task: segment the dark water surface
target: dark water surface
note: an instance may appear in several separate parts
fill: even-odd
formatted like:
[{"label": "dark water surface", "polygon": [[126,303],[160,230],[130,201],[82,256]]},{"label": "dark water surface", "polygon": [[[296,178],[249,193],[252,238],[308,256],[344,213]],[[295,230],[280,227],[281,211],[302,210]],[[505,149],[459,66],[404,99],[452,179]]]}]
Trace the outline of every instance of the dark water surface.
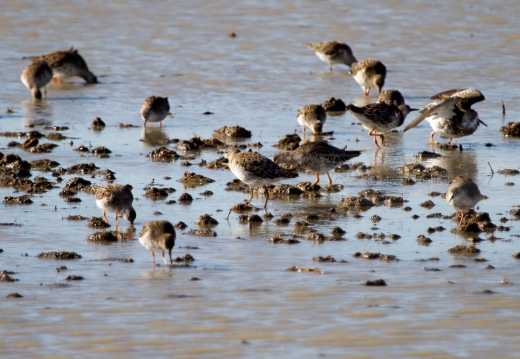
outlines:
[{"label": "dark water surface", "polygon": [[[134,239],[101,246],[85,241],[94,232],[85,221],[66,221],[67,215],[100,216],[93,194],[79,193],[80,203],[68,204],[58,194],[72,175],[65,175],[52,191],[32,196],[33,205],[1,207],[0,222],[17,222],[22,226],[0,227],[0,270],[14,271],[15,283],[0,282],[0,297],[17,291],[23,298],[0,301],[0,351],[3,357],[276,357],[292,358],[337,357],[381,358],[516,357],[520,354],[519,261],[511,256],[520,251],[518,222],[508,213],[519,206],[518,177],[499,174],[500,169],[519,169],[519,140],[503,138],[498,128],[519,118],[518,3],[489,1],[424,5],[413,1],[379,1],[349,4],[333,1],[162,2],[50,1],[6,1],[0,7],[0,29],[3,44],[0,59],[0,132],[36,130],[48,135],[47,126],[67,126],[66,140],[52,142],[60,145],[48,154],[34,154],[6,145],[17,138],[0,137],[0,153],[16,153],[27,161],[50,157],[63,167],[90,162],[115,172],[117,183],[130,183],[134,189],[137,234],[148,220],[159,219],[188,223],[188,229],[177,232],[175,257],[189,253],[197,259],[189,269],[152,268],[150,254]],[[322,102],[333,95],[347,103],[365,104],[361,89],[339,64],[333,73],[303,44],[335,39],[349,43],[358,58],[378,58],[389,68],[385,89],[400,89],[411,107],[422,108],[433,94],[453,88],[476,87],[483,92],[487,100],[474,106],[486,124],[470,137],[454,140],[464,152],[433,149],[444,157],[421,162],[426,166],[439,165],[454,175],[465,174],[473,177],[487,198],[478,205],[496,223],[510,230],[482,234],[477,257],[456,257],[447,250],[468,240],[451,219],[427,218],[430,213],[454,214],[454,210],[442,198],[427,196],[431,191],[446,192],[447,180],[418,181],[414,186],[402,186],[398,168],[415,160],[415,153],[431,149],[427,142],[430,131],[427,121],[410,132],[388,135],[387,146],[376,152],[370,138],[349,113],[329,118],[324,130],[334,132],[333,145],[364,151],[356,160],[370,167],[368,180],[362,171],[331,173],[334,182],[346,186],[339,192],[322,192],[321,198],[279,197],[268,202],[274,219],[255,226],[240,223],[235,212],[226,220],[229,209],[248,195],[224,189],[234,177],[229,170],[213,170],[197,164],[203,159],[209,162],[223,156],[214,149],[190,154],[192,167],[183,167],[180,160],[170,163],[151,162],[145,155],[159,146],[146,140],[208,138],[221,126],[241,125],[254,133],[246,143],[262,142],[261,153],[272,158],[277,149],[273,146],[283,135],[299,131],[295,113],[305,104]],[[49,87],[48,99],[36,105],[18,78],[25,64],[21,56],[42,54],[72,46],[77,47],[101,83],[87,86],[79,79]],[[329,213],[343,197],[368,188],[403,197],[412,212],[380,205],[359,215]],[[296,245],[277,245],[267,242],[276,232],[295,233],[294,222],[303,221],[310,212],[321,218],[311,223],[313,229],[328,236],[336,225],[346,230],[345,241],[316,242],[303,239]],[[143,128],[139,113],[143,99],[154,94],[169,97],[174,115],[164,120],[164,128]],[[201,238],[185,234],[205,212],[219,221],[216,238]],[[213,178],[215,182],[198,188],[184,188],[178,181],[186,170]],[[83,258],[66,262],[35,258],[39,253],[60,250],[79,252]],[[144,197],[146,185],[176,189],[166,200],[154,201]],[[113,153],[103,159],[73,151],[80,145],[109,148]],[[352,255],[364,251],[395,255],[399,261],[363,260]],[[165,204],[187,191],[196,199],[190,204]],[[289,226],[277,226],[274,220],[285,212],[295,215]],[[98,115],[108,124],[103,131],[93,131],[89,123]],[[385,239],[357,239],[356,233],[385,234]],[[387,287],[366,287],[365,280],[385,279]],[[312,257],[332,255],[338,263],[317,263]],[[0,197],[23,195],[10,188],[0,188]],[[303,173],[288,184],[314,180],[313,175]],[[434,241],[428,246],[418,245],[417,236],[423,234]],[[292,267],[317,267],[321,272],[287,271]],[[96,184],[107,183],[101,175],[82,177]],[[32,170],[32,175],[54,180],[50,173]],[[431,210],[419,206],[429,198],[436,204]],[[67,282],[68,275],[83,275],[84,281]],[[444,231],[427,234],[428,227],[444,226]],[[129,223],[123,220],[118,230],[129,231]],[[132,258],[134,263],[122,263],[112,258]],[[260,206],[265,197],[254,197],[253,204]],[[207,189],[215,194],[208,198],[199,194]],[[371,221],[374,214],[383,218],[378,224]],[[390,234],[399,234],[400,240],[389,240]],[[119,128],[120,122],[137,127]],[[502,117],[502,100],[507,114]],[[67,271],[55,270],[65,264]]]}]

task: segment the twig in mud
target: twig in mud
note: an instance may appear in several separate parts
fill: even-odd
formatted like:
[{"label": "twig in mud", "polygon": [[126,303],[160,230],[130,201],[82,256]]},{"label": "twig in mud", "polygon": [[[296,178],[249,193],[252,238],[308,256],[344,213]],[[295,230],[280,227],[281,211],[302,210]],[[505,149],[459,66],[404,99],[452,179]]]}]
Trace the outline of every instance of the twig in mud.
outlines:
[{"label": "twig in mud", "polygon": [[17,226],[21,227],[21,223],[17,223],[15,219],[13,222],[4,222],[0,223],[0,226]]},{"label": "twig in mud", "polygon": [[491,166],[489,162],[488,163],[489,168],[490,166],[491,171],[491,175],[494,175],[494,171]]},{"label": "twig in mud", "polygon": [[505,117],[506,113],[505,105],[502,99],[502,116]]}]

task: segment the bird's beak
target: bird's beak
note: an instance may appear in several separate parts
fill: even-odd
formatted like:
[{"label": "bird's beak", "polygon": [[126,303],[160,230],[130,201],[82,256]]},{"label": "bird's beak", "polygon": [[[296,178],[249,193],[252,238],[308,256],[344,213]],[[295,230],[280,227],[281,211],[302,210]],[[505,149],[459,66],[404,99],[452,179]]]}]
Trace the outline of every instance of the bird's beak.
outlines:
[{"label": "bird's beak", "polygon": [[419,111],[419,109],[414,108],[410,108],[410,112],[415,111]]},{"label": "bird's beak", "polygon": [[477,123],[480,123],[486,126],[487,127],[488,127],[482,120],[478,119],[477,118]]}]

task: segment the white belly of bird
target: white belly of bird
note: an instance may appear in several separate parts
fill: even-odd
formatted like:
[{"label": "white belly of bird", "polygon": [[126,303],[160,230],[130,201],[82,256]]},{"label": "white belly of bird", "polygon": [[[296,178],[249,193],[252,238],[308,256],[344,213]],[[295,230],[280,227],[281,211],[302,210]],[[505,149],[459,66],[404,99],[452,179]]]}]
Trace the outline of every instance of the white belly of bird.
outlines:
[{"label": "white belly of bird", "polygon": [[467,211],[471,209],[478,203],[480,198],[473,198],[469,196],[464,192],[461,192],[453,199],[450,202],[455,209],[459,211]]},{"label": "white belly of bird", "polygon": [[356,82],[362,87],[365,88],[365,87],[369,87],[369,85],[367,81],[366,71],[363,69],[359,71],[353,76],[353,77]]},{"label": "white belly of bird", "polygon": [[150,237],[149,233],[148,233],[138,238],[140,242],[147,250],[157,252],[161,251],[161,253],[164,249],[164,248],[157,246],[156,243],[154,243]]}]

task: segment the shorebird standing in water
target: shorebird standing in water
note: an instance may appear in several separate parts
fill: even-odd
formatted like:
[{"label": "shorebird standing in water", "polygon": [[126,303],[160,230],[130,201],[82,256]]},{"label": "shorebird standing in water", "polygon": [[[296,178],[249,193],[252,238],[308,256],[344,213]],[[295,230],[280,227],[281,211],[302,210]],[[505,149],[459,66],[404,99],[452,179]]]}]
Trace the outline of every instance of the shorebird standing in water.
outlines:
[{"label": "shorebird standing in water", "polygon": [[323,132],[323,126],[327,119],[327,115],[325,109],[320,105],[311,104],[305,106],[298,111],[297,119],[298,123],[302,126],[303,130],[303,136],[305,139],[306,129],[307,127],[314,132],[312,133],[319,134]]},{"label": "shorebird standing in water", "polygon": [[[474,208],[481,199],[481,194],[478,187],[470,178],[463,176],[457,176],[451,181],[446,195],[446,199],[450,205],[460,212],[459,228],[461,226],[464,216],[464,212]],[[473,215],[475,222],[477,222],[476,212]]]},{"label": "shorebird standing in water", "polygon": [[351,64],[351,71],[349,72],[353,77],[356,82],[362,87],[365,96],[368,96],[371,88],[376,88],[380,94],[385,83],[386,73],[386,68],[384,64],[378,60],[372,59],[365,59],[359,62],[355,62]]},{"label": "shorebird standing in water", "polygon": [[347,106],[347,110],[369,131],[369,135],[373,137],[374,142],[379,149],[380,147],[377,141],[377,137],[380,137],[384,146],[384,133],[402,125],[407,115],[412,111],[417,111],[404,103],[404,98],[400,92],[396,90],[388,90],[381,93],[378,100],[379,102],[360,107],[351,104]]},{"label": "shorebird standing in water", "polygon": [[329,72],[333,72],[333,64],[342,64],[346,65],[350,67],[353,63],[357,61],[350,47],[345,43],[340,42],[336,41],[327,41],[323,42],[314,44],[308,43],[305,45],[310,49],[312,49],[321,60],[325,62],[329,65]]},{"label": "shorebird standing in water", "polygon": [[172,264],[172,258],[171,253],[175,244],[176,234],[174,227],[169,221],[163,220],[159,220],[157,221],[150,221],[145,224],[142,230],[139,234],[139,241],[147,250],[151,251],[152,258],[154,267],[156,265],[155,258],[155,251],[162,252],[162,257],[166,266],[168,264],[165,257],[165,251],[169,252],[170,264]]},{"label": "shorebird standing in water", "polygon": [[77,49],[72,48],[65,51],[57,51],[46,55],[38,56],[29,56],[22,58],[24,59],[34,61],[46,61],[51,68],[53,72],[52,83],[57,79],[58,83],[62,83],[62,79],[77,76],[83,78],[88,83],[97,83],[97,78],[89,69],[83,57],[79,54]]},{"label": "shorebird standing in water", "polygon": [[159,126],[162,127],[162,122],[166,117],[170,111],[170,107],[169,102],[167,97],[149,96],[151,97],[146,98],[142,105],[141,110],[141,116],[144,122],[144,127],[146,127],[147,122],[153,123],[155,122],[159,122]]},{"label": "shorebird standing in water", "polygon": [[434,136],[436,132],[443,137],[449,138],[448,144],[450,145],[453,138],[458,138],[470,135],[476,131],[480,124],[487,126],[478,116],[478,112],[471,108],[472,105],[485,99],[484,95],[478,90],[471,88],[462,90],[451,90],[439,93],[430,98],[435,101],[428,105],[420,111],[420,115],[405,128],[403,133],[416,126],[425,119],[429,122],[433,130],[430,135],[430,142],[434,143]]},{"label": "shorebird standing in water", "polygon": [[[246,205],[250,203],[253,197],[253,187],[266,186],[279,181],[285,178],[293,178],[298,177],[297,173],[286,170],[280,167],[274,162],[261,154],[253,152],[240,152],[236,147],[228,147],[226,153],[226,157],[229,161],[228,166],[232,173],[239,179],[250,187],[250,197],[245,201]],[[268,190],[266,193],[266,198],[263,209],[267,210],[267,204],[269,196]]]},{"label": "shorebird standing in water", "polygon": [[43,89],[46,98],[47,91],[46,86],[51,81],[52,77],[52,70],[49,66],[46,61],[36,61],[31,64],[26,66],[23,71],[20,78],[22,83],[28,88],[32,95],[33,99],[40,100],[42,99],[42,94],[41,89]]},{"label": "shorebird standing in water", "polygon": [[119,222],[118,216],[119,214],[133,225],[134,221],[136,217],[136,213],[132,205],[133,199],[132,191],[132,186],[128,185],[114,184],[111,183],[97,188],[95,192],[97,206],[102,210],[103,217],[108,224],[108,219],[106,215],[106,211],[115,213],[116,227]]},{"label": "shorebird standing in water", "polygon": [[293,166],[297,166],[316,173],[316,179],[312,186],[318,184],[320,180],[319,173],[327,173],[329,186],[333,185],[329,172],[338,166],[351,159],[360,155],[361,151],[347,151],[333,146],[324,141],[310,141],[302,144],[295,151],[283,151],[275,154],[274,161],[278,164],[282,163]]}]

